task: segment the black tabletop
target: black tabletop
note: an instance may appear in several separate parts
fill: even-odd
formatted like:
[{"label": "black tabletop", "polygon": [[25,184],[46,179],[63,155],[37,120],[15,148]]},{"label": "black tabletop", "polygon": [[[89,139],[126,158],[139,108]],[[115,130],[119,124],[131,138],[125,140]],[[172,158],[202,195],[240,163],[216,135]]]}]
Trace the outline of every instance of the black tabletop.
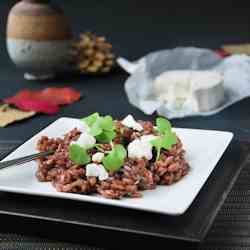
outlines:
[{"label": "black tabletop", "polygon": [[[207,6],[203,3],[195,7],[183,7],[179,1],[165,1],[161,0],[151,1],[133,0],[101,2],[97,0],[91,1],[74,0],[76,1],[58,1],[70,18],[75,35],[82,31],[91,30],[105,36],[112,42],[116,54],[132,60],[140,57],[151,51],[179,46],[195,46],[213,48],[219,48],[223,43],[244,42],[250,41],[250,17],[248,9],[228,6]],[[0,99],[9,96],[22,88],[42,88],[48,86],[61,86],[70,85],[80,90],[83,96],[82,101],[67,107],[63,108],[59,114],[55,116],[40,115],[28,121],[21,122],[0,130],[0,140],[22,140],[26,139],[57,118],[63,116],[73,116],[80,117],[97,110],[103,113],[110,113],[118,118],[132,112],[137,118],[148,118],[140,111],[131,106],[128,102],[123,88],[124,82],[128,75],[124,72],[118,71],[106,76],[86,76],[53,80],[45,82],[31,82],[23,80],[23,73],[16,69],[8,57],[5,46],[5,25],[8,12],[10,8],[16,1],[0,1],[0,54]],[[173,121],[174,125],[184,127],[220,129],[235,131],[237,136],[247,133],[250,123],[249,108],[250,98],[231,107],[217,115],[209,117],[190,118]]]},{"label": "black tabletop", "polygon": [[[112,0],[106,1],[94,0],[90,1],[74,0],[76,1],[57,0],[71,20],[75,36],[80,32],[90,30],[106,37],[113,44],[116,55],[120,55],[132,60],[136,59],[151,51],[167,48],[173,48],[179,46],[194,46],[218,49],[223,43],[250,42],[250,17],[248,8],[234,6],[228,1],[226,6],[217,6],[202,2],[198,5],[183,6],[183,1],[166,1],[162,0],[148,1],[136,0],[116,1]],[[23,72],[19,71],[9,59],[5,48],[5,30],[7,15],[11,7],[17,1],[0,1],[0,98],[7,97],[24,88],[38,89],[49,86],[72,86],[81,91],[82,99],[78,103],[62,108],[61,112],[54,116],[38,115],[32,119],[14,124],[6,128],[0,129],[0,141],[22,141],[28,138],[59,117],[64,116],[80,117],[95,111],[111,114],[115,117],[120,118],[130,113],[141,119],[150,119],[154,116],[147,116],[129,104],[124,91],[124,82],[128,75],[119,69],[105,76],[73,76],[42,82],[30,82],[23,79]],[[245,99],[215,116],[178,119],[172,121],[175,126],[183,127],[226,130],[233,131],[238,139],[250,140],[250,99]],[[8,218],[11,223],[8,228],[12,228],[16,221]]]}]

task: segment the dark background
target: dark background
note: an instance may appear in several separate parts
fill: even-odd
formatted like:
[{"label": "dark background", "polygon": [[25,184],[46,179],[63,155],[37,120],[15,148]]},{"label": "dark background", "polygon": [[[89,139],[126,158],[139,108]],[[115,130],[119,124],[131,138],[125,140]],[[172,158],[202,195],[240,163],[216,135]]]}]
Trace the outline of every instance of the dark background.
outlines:
[{"label": "dark background", "polygon": [[[136,59],[151,51],[179,46],[195,46],[213,48],[217,48],[226,43],[246,42],[250,41],[250,11],[248,7],[238,7],[230,1],[223,5],[201,1],[198,5],[189,1],[185,6],[183,1],[173,1],[157,0],[153,1],[131,0],[121,1],[113,0],[105,1],[93,0],[89,1],[75,0],[69,1],[57,0],[71,20],[75,37],[82,31],[90,30],[105,36],[113,43],[116,55],[124,56],[131,60]],[[110,113],[119,118],[123,117],[128,113],[133,113],[139,118],[151,118],[145,116],[138,110],[132,107],[128,102],[123,89],[123,84],[128,75],[124,72],[120,71],[102,77],[86,76],[55,80],[47,82],[28,82],[23,79],[23,75],[9,60],[5,46],[5,31],[7,15],[11,7],[16,1],[1,0],[0,6],[0,99],[12,95],[17,91],[24,88],[42,88],[48,86],[60,86],[71,85],[80,90],[83,96],[81,101],[68,107],[64,107],[58,115],[54,116],[39,115],[27,121],[20,122],[0,130],[0,140],[25,140],[51,122],[61,116],[73,116],[80,117],[92,112],[97,111],[104,113]],[[214,116],[203,118],[190,118],[173,121],[174,125],[184,127],[221,129],[235,131],[237,136],[248,134],[250,125],[249,98]]]},{"label": "dark background", "polygon": [[[158,0],[151,1],[141,0],[110,0],[106,1],[96,0],[57,0],[71,20],[75,36],[82,31],[90,30],[101,35],[105,35],[114,46],[114,52],[131,60],[136,59],[151,51],[179,46],[197,46],[215,49],[226,43],[250,42],[250,8],[238,6],[229,1],[224,5],[208,1],[200,1],[198,5],[191,2]],[[130,112],[138,118],[152,119],[154,116],[145,116],[142,112],[131,106],[128,102],[123,89],[124,82],[128,76],[124,71],[118,70],[106,76],[97,76],[67,77],[67,79],[59,79],[46,82],[28,82],[23,79],[23,74],[10,61],[7,54],[5,44],[5,32],[7,15],[11,7],[16,1],[0,0],[0,98],[7,97],[24,88],[38,89],[49,86],[63,86],[70,85],[80,90],[83,96],[80,102],[63,108],[59,114],[54,116],[38,115],[28,120],[11,125],[6,128],[0,128],[0,141],[22,141],[28,138],[59,117],[64,116],[73,116],[80,117],[96,111],[103,113],[109,113],[121,119]],[[234,131],[236,138],[250,140],[250,99],[246,99],[218,114],[213,116],[181,119],[176,119],[172,121],[175,126],[198,128],[207,128]],[[51,226],[43,222],[43,229],[38,227],[40,222],[27,219],[22,219],[1,214],[0,219],[3,230],[7,232],[28,234],[34,233],[38,236],[46,235],[47,227],[54,233],[50,235],[51,239],[59,236],[58,225]],[[74,237],[84,238],[81,234]],[[67,226],[67,230],[72,230]]]}]

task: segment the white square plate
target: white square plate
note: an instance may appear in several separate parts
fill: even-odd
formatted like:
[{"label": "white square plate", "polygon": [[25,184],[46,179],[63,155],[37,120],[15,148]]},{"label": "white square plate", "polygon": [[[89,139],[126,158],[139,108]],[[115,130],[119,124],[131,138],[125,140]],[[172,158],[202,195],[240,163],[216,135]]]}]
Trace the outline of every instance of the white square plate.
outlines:
[{"label": "white square plate", "polygon": [[[32,162],[19,166],[15,166],[0,170],[0,191],[60,198],[111,205],[154,212],[159,213],[173,215],[179,215],[184,213],[191,204],[213,170],[232,139],[233,135],[231,132],[177,128],[174,129],[182,141],[186,152],[186,158],[192,168],[186,177],[174,184],[169,186],[159,186],[154,190],[143,191],[143,198],[124,198],[120,200],[114,200],[106,199],[98,195],[88,195],[65,193],[58,192],[52,187],[51,183],[46,183],[40,182],[36,179],[35,174],[37,167],[37,162]],[[30,154],[36,152],[36,144],[38,140],[42,135],[46,135],[50,137],[60,137],[74,128],[79,120],[71,118],[60,118],[43,130],[27,141],[3,160],[8,160]]]}]

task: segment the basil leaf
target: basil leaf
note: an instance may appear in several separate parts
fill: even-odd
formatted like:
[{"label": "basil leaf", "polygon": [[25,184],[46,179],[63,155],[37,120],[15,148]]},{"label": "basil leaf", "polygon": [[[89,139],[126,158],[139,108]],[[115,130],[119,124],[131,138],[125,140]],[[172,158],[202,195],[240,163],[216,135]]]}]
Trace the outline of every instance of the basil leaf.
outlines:
[{"label": "basil leaf", "polygon": [[90,132],[89,132],[92,136],[96,137],[97,141],[101,142],[102,143],[108,143],[114,139],[116,134],[115,130],[115,126],[112,117],[108,115],[103,117],[100,116],[99,113],[95,113],[83,119],[82,119],[90,128]]},{"label": "basil leaf", "polygon": [[102,128],[101,128],[99,123],[97,120],[90,128],[90,133],[92,136],[96,136],[101,134],[102,132]]},{"label": "basil leaf", "polygon": [[70,160],[79,165],[84,165],[90,162],[91,161],[90,157],[85,149],[80,146],[76,144],[71,144],[69,148],[69,156]]},{"label": "basil leaf", "polygon": [[177,138],[175,134],[171,132],[168,132],[170,133],[166,133],[163,137],[162,135],[162,147],[167,150],[170,150],[172,146],[176,144],[177,142]]},{"label": "basil leaf", "polygon": [[104,130],[110,131],[114,130],[113,120],[111,116],[106,116],[100,119],[100,127]]},{"label": "basil leaf", "polygon": [[158,138],[151,141],[150,142],[155,148],[157,152],[156,160],[159,160],[161,149],[163,148],[167,150],[170,150],[174,144],[175,145],[177,142],[177,138],[175,134],[171,132],[168,132]]},{"label": "basil leaf", "polygon": [[104,167],[108,170],[112,171],[116,171],[120,169],[124,164],[125,159],[127,155],[127,152],[125,148],[120,144],[115,144],[111,152],[106,156],[104,158],[102,162],[103,162]]},{"label": "basil leaf", "polygon": [[96,136],[97,141],[101,143],[108,143],[110,142],[115,138],[116,134],[114,131],[103,131],[101,134]]},{"label": "basil leaf", "polygon": [[158,117],[156,120],[156,125],[159,132],[159,133],[163,134],[171,131],[171,123],[166,119],[162,117]]},{"label": "basil leaf", "polygon": [[118,156],[119,157],[124,159],[125,157],[126,159],[127,153],[127,152],[123,145],[119,144],[115,144],[117,145],[114,145],[114,149],[116,152]]},{"label": "basil leaf", "polygon": [[94,113],[80,120],[84,121],[90,128],[93,124],[94,124],[99,117],[99,113],[95,112],[97,113]]}]

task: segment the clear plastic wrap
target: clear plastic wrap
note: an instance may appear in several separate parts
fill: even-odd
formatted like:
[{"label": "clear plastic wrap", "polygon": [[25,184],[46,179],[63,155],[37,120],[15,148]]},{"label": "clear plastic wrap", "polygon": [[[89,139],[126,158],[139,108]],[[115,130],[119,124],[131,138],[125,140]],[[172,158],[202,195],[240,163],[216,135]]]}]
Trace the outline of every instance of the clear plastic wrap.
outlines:
[{"label": "clear plastic wrap", "polygon": [[[132,75],[125,81],[125,90],[130,103],[138,108],[147,114],[151,114],[156,111],[160,115],[170,118],[180,118],[190,116],[206,116],[214,114],[243,99],[250,96],[250,57],[243,55],[235,55],[222,59],[213,50],[189,47],[183,48],[179,47],[171,50],[164,50],[151,53],[135,62],[130,62],[123,58],[118,58],[117,63],[125,70]],[[212,110],[201,112],[194,111],[191,107],[176,110],[171,109],[163,102],[158,99],[153,90],[153,83],[157,76],[166,71],[170,71],[171,70],[213,70],[223,74],[224,83],[224,99],[218,107]]]}]

